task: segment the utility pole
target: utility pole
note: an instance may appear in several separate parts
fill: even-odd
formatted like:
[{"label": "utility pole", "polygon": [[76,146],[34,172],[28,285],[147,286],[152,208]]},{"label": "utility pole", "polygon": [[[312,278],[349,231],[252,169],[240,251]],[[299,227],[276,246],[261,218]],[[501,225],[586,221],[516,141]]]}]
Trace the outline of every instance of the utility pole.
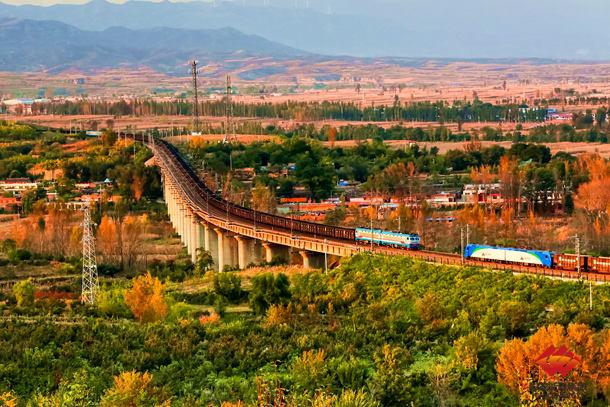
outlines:
[{"label": "utility pole", "polygon": [[460,238],[461,256],[461,261],[462,265],[463,265],[465,261],[464,244],[464,229],[462,226],[460,229]]},{"label": "utility pole", "polygon": [[325,268],[325,274],[328,274],[328,246],[327,239],[324,239],[325,251],[324,250]]},{"label": "utility pole", "polygon": [[370,249],[372,253],[373,251],[373,246],[374,242],[373,233],[373,218],[371,213],[370,222]]},{"label": "utility pole", "polygon": [[194,95],[193,118],[193,131],[197,134],[199,131],[200,126],[199,119],[199,115],[198,92],[197,69],[198,60],[193,60],[191,63],[191,68],[193,89]]},{"label": "utility pole", "polygon": [[81,299],[83,303],[94,304],[99,290],[97,266],[95,251],[95,238],[93,234],[93,230],[90,209],[90,202],[87,202],[84,207],[83,236],[82,240],[83,248],[82,292]]},{"label": "utility pole", "polygon": [[589,280],[589,308],[591,312],[593,309],[593,297],[592,282],[593,281]]}]

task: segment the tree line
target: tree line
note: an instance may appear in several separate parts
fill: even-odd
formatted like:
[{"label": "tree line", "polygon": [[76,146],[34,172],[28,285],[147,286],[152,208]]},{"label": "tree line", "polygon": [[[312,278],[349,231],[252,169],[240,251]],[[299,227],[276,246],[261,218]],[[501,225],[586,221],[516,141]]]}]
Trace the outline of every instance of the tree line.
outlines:
[{"label": "tree line", "polygon": [[[231,108],[233,115],[241,117],[258,118],[270,118],[303,121],[338,120],[361,121],[407,121],[463,123],[468,122],[505,122],[545,121],[547,109],[539,107],[530,108],[519,104],[505,104],[497,105],[478,100],[470,101],[455,101],[451,103],[445,101],[431,102],[403,102],[397,97],[392,105],[363,104],[355,102],[301,102],[291,101],[280,103],[232,103]],[[134,99],[114,101],[92,101],[88,100],[35,103],[32,108],[33,112],[38,114],[81,115],[99,114],[121,116],[178,115],[190,116],[193,112],[192,102],[188,100],[160,101],[149,99]],[[221,117],[226,114],[226,102],[221,100],[199,102],[199,111],[201,115]]]}]

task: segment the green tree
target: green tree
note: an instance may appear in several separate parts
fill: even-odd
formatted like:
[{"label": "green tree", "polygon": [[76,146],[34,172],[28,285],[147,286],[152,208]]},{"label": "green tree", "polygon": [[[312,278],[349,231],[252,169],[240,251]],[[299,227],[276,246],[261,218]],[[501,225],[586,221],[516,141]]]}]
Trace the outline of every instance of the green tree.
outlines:
[{"label": "green tree", "polygon": [[251,306],[255,313],[260,315],[264,314],[271,305],[281,304],[286,305],[291,298],[290,283],[287,276],[282,273],[276,276],[270,273],[255,276],[252,281],[252,287],[249,298]]},{"label": "green tree", "polygon": [[214,291],[217,295],[221,296],[232,302],[240,301],[244,297],[244,293],[241,286],[241,277],[234,273],[229,272],[225,273],[214,273],[213,279],[213,283]]},{"label": "green tree", "polygon": [[197,253],[195,265],[195,273],[198,275],[203,275],[207,271],[214,265],[214,261],[212,256],[210,252],[202,248],[198,248]]},{"label": "green tree", "polygon": [[12,292],[15,297],[18,306],[25,307],[33,305],[35,297],[36,288],[31,279],[26,279],[28,280],[23,280],[15,284],[12,289]]}]

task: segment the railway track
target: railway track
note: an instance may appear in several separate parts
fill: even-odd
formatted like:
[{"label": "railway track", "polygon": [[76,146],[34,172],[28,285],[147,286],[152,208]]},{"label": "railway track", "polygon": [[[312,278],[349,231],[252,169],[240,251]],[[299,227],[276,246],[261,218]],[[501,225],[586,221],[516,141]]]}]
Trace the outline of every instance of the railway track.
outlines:
[{"label": "railway track", "polygon": [[[298,239],[325,240],[352,248],[354,252],[371,251],[369,244],[357,244],[354,239],[355,229],[335,227],[296,220],[259,212],[233,204],[223,199],[207,188],[174,147],[164,140],[156,140],[152,148],[166,170],[173,178],[188,201],[199,211],[207,214],[218,219],[224,219],[228,222],[234,222],[246,227],[252,227],[256,224],[258,228],[265,228],[272,232],[294,236],[296,232]],[[584,273],[523,265],[465,259],[460,254],[436,252],[423,250],[417,251],[379,246],[373,246],[373,253],[392,255],[401,255],[418,259],[424,261],[450,265],[479,267],[522,274],[532,274],[550,277],[576,280],[580,279],[598,282],[610,282],[610,275],[591,273]]]},{"label": "railway track", "polygon": [[[182,157],[174,146],[162,139],[154,139],[147,135],[134,133],[129,135],[135,140],[143,143],[151,148],[164,175],[170,177],[179,190],[181,196],[194,211],[216,219],[250,228],[261,229],[303,240],[337,244],[349,248],[354,252],[371,251],[370,246],[356,243],[355,238],[355,229],[331,226],[297,220],[252,210],[229,202],[220,197],[206,186]],[[416,251],[380,246],[373,246],[373,253],[392,255],[401,255],[429,262],[451,265],[479,267],[522,274],[531,274],[549,277],[577,280],[584,280],[605,283],[610,282],[610,274],[585,273],[525,265],[465,259],[458,254],[428,251],[424,250]],[[58,131],[68,132],[64,128]]]}]

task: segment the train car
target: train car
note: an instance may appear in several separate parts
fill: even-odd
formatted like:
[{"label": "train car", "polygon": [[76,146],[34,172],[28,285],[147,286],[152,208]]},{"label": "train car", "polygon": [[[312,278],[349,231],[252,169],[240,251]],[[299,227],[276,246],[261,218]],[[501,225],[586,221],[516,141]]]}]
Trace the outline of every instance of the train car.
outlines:
[{"label": "train car", "polygon": [[470,259],[486,261],[499,262],[536,266],[553,267],[553,253],[546,251],[528,250],[524,249],[508,248],[470,244],[465,248],[464,257]]},{"label": "train car", "polygon": [[355,240],[359,242],[375,243],[383,245],[406,248],[413,250],[419,250],[420,246],[420,237],[416,234],[406,234],[386,231],[378,229],[371,229],[357,228],[355,231]]},{"label": "train car", "polygon": [[[553,263],[554,267],[561,270],[574,271],[578,271],[578,256],[574,254],[553,254]],[[580,271],[583,272],[587,271],[589,267],[590,260],[590,256],[580,255]]]},{"label": "train car", "polygon": [[589,257],[589,271],[602,274],[610,274],[610,258],[602,257]]}]

